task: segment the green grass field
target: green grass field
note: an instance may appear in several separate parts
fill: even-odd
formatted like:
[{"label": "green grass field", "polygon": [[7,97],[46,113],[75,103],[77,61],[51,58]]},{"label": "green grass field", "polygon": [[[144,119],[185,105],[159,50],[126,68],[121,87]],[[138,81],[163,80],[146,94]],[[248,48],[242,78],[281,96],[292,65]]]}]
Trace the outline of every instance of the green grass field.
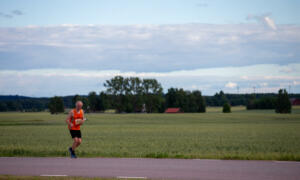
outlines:
[{"label": "green grass field", "polygon": [[[269,160],[293,160],[300,161],[300,108],[293,107],[293,114],[276,114],[271,110],[263,110],[247,111],[242,107],[234,107],[233,113],[227,114],[220,113],[221,108],[208,108],[208,112],[203,114],[87,114],[89,120],[82,126],[83,142],[77,153],[80,157],[136,157],[171,158],[202,158],[225,159],[246,159]],[[66,114],[54,115],[45,112],[41,113],[18,113],[0,113],[0,156],[68,156],[67,148],[71,145],[72,141],[65,123]]]}]

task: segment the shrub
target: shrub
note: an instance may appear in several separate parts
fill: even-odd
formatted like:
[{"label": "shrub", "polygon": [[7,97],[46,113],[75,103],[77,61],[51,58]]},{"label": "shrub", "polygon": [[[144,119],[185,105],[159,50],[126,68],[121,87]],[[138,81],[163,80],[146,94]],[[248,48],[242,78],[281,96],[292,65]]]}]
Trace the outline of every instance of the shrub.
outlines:
[{"label": "shrub", "polygon": [[229,103],[225,103],[223,106],[223,113],[231,113],[231,107]]}]

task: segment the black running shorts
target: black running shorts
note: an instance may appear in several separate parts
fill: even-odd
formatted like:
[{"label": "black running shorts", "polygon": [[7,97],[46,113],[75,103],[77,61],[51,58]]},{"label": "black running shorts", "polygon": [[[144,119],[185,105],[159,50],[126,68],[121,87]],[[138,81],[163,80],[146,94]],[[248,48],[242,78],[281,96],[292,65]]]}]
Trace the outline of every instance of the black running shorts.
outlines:
[{"label": "black running shorts", "polygon": [[70,130],[70,133],[72,137],[73,138],[78,137],[76,138],[81,138],[81,131],[79,130]]}]

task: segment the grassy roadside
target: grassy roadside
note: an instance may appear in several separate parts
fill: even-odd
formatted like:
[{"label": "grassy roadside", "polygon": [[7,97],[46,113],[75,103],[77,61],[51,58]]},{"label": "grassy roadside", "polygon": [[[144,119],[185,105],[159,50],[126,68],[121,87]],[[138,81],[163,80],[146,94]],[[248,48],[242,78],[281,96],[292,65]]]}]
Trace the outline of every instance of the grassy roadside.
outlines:
[{"label": "grassy roadside", "polygon": [[34,176],[18,176],[4,175],[0,175],[0,179],[3,180],[117,180],[117,178],[96,178],[80,177],[50,177]]},{"label": "grassy roadside", "polygon": [[[87,115],[89,119],[82,128],[83,138],[83,144],[78,150],[77,154],[81,157],[138,157],[161,158],[194,158],[217,159],[282,160],[300,161],[300,108],[294,108],[292,114],[275,114],[273,110],[253,111],[247,111],[242,107],[233,108],[233,113],[227,114],[220,113],[221,108],[208,108],[208,112],[204,114],[93,114]],[[66,115],[62,114],[58,115],[51,115],[47,113],[0,113],[0,156],[32,156],[41,157],[68,156],[67,148],[71,143],[71,139],[64,123]]]}]

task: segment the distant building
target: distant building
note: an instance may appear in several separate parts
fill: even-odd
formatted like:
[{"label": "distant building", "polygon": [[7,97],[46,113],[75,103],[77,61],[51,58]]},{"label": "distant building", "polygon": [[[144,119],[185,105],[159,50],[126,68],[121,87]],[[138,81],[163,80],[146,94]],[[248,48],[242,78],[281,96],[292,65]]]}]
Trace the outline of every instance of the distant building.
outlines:
[{"label": "distant building", "polygon": [[182,113],[184,112],[180,109],[182,108],[167,108],[165,111],[165,113]]},{"label": "distant building", "polygon": [[291,104],[295,106],[299,106],[300,104],[300,99],[298,98],[291,98],[290,100]]}]

